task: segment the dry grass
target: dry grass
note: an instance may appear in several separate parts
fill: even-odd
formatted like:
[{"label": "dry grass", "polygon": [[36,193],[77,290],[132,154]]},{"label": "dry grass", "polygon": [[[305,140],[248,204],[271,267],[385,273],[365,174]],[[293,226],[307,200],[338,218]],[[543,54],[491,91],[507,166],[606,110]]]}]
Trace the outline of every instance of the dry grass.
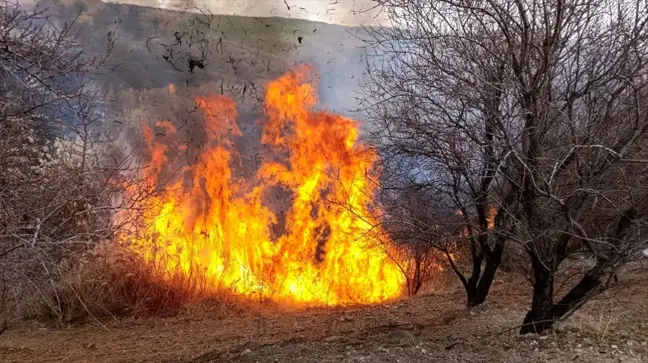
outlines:
[{"label": "dry grass", "polygon": [[121,251],[114,247],[109,253],[99,249],[90,255],[83,257],[77,266],[66,273],[46,295],[42,294],[34,297],[23,318],[49,322],[56,322],[66,324],[93,320],[104,323],[107,319],[160,317],[177,315],[187,309],[200,310],[220,310],[233,304],[228,294],[205,296],[187,289],[186,281],[179,280],[169,281],[161,281],[151,266],[143,262],[138,256],[125,250]]},{"label": "dry grass", "polygon": [[626,269],[620,277],[620,283],[588,303],[568,320],[559,326],[557,331],[565,330],[596,344],[621,345],[628,345],[639,344],[648,342],[648,305],[644,303],[638,304],[647,298],[643,278],[647,269],[641,265],[635,265]]}]

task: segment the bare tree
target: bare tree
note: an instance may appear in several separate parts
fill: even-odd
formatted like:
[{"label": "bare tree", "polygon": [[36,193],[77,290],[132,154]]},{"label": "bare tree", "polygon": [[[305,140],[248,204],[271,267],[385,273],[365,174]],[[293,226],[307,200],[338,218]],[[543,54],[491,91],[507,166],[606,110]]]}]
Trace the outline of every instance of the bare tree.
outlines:
[{"label": "bare tree", "polygon": [[507,222],[506,203],[511,203],[493,191],[499,188],[497,170],[506,154],[506,145],[493,135],[504,98],[501,88],[494,86],[504,78],[503,60],[484,61],[486,53],[502,45],[490,42],[486,45],[470,44],[457,37],[448,36],[447,25],[434,16],[428,1],[403,1],[399,2],[384,2],[385,11],[389,11],[397,27],[370,30],[373,37],[368,43],[379,55],[369,66],[365,85],[368,117],[374,122],[375,136],[380,145],[383,156],[387,162],[385,172],[397,174],[424,189],[434,190],[438,200],[449,206],[450,213],[460,212],[468,232],[467,241],[471,255],[471,266],[467,276],[455,269],[467,292],[469,306],[479,305],[484,302],[500,262],[505,240],[502,235],[488,232],[488,205],[499,205],[498,223],[502,225]]},{"label": "bare tree", "polygon": [[[406,172],[419,183],[448,197],[466,218],[473,263],[471,276],[466,282],[470,305],[471,288],[478,290],[475,303],[482,303],[499,264],[505,243],[519,243],[530,257],[533,276],[533,300],[520,333],[542,332],[606,288],[619,267],[640,256],[646,245],[644,234],[648,198],[645,179],[647,174],[645,153],[648,104],[644,101],[647,93],[648,11],[646,1],[532,0],[465,1],[459,0],[378,0],[391,17],[395,27],[372,29],[370,44],[378,53],[367,69],[368,114],[376,123],[376,133],[387,160],[407,160],[411,167]],[[554,279],[558,267],[570,254],[585,251],[598,261],[559,301],[555,302]],[[488,205],[496,206],[492,231],[488,227]]]}]

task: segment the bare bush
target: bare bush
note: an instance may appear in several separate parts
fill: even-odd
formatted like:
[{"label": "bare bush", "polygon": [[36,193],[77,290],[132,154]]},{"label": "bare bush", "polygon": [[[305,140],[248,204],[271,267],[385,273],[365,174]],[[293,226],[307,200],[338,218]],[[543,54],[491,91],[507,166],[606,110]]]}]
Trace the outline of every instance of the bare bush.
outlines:
[{"label": "bare bush", "polygon": [[[565,318],[614,280],[615,272],[627,262],[639,258],[646,245],[645,237],[647,192],[645,143],[648,124],[646,96],[648,88],[648,11],[645,1],[619,0],[606,1],[562,0],[543,2],[532,0],[472,1],[380,0],[396,27],[373,29],[370,43],[379,54],[368,66],[368,116],[376,121],[379,140],[386,158],[412,166],[405,173],[419,184],[434,190],[461,211],[466,221],[478,282],[476,303],[481,303],[500,264],[505,243],[518,243],[529,257],[533,286],[533,300],[520,333],[543,332],[558,319]],[[595,262],[562,297],[555,296],[555,273],[567,256],[586,252]],[[497,207],[492,230],[488,229],[488,205]]]},{"label": "bare bush", "polygon": [[394,260],[401,270],[406,280],[406,285],[408,296],[413,296],[419,293],[424,286],[433,283],[438,282],[438,278],[444,270],[444,263],[443,256],[434,248],[432,244],[419,242],[410,242],[394,246],[390,251],[390,257]]},{"label": "bare bush", "polygon": [[86,53],[76,40],[73,24],[58,25],[51,20],[46,9],[29,9],[6,0],[1,0],[0,8],[0,167],[3,171],[0,177],[0,265],[4,314],[3,319],[28,315],[50,315],[64,321],[67,301],[59,286],[67,272],[76,266],[80,258],[111,237],[114,232],[113,213],[117,207],[113,203],[113,194],[121,186],[111,181],[125,163],[116,159],[106,162],[105,158],[108,147],[103,143],[101,122],[106,111],[102,94],[93,86],[92,77],[107,64],[112,43],[112,32],[106,38],[106,54],[97,56]]},{"label": "bare bush", "polygon": [[378,197],[385,214],[381,219],[384,227],[390,237],[390,243],[394,248],[388,251],[394,261],[398,264],[406,279],[408,296],[416,295],[424,284],[436,278],[447,266],[446,257],[450,254],[455,257],[458,252],[455,236],[453,229],[459,228],[460,221],[456,218],[447,219],[440,212],[443,206],[430,203],[431,197],[429,191],[402,180],[397,181],[384,179],[394,175],[384,174],[382,184],[390,186],[382,189]]}]

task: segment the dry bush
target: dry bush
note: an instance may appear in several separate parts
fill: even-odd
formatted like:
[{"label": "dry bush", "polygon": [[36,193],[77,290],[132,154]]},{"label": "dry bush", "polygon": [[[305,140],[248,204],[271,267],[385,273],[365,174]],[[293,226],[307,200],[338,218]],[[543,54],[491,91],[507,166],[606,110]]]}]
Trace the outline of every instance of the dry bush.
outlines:
[{"label": "dry bush", "polygon": [[[60,147],[53,152],[44,154],[49,160],[39,165],[24,167],[6,162],[1,164],[7,172],[3,175],[6,188],[0,190],[3,203],[0,212],[0,225],[2,237],[0,241],[0,265],[8,291],[7,299],[13,303],[13,309],[21,316],[24,312],[25,301],[32,297],[47,299],[48,290],[54,286],[65,271],[75,264],[76,257],[92,249],[94,245],[110,235],[112,227],[109,202],[111,191],[105,185],[105,179],[95,173],[91,173],[59,158]],[[56,303],[49,303],[51,310],[59,310],[62,301],[55,297]]]},{"label": "dry bush", "polygon": [[164,267],[145,261],[126,247],[111,243],[105,243],[77,260],[78,264],[68,272],[56,287],[57,291],[51,294],[59,297],[65,304],[61,312],[52,313],[42,301],[36,305],[40,310],[39,315],[32,317],[47,320],[59,318],[59,314],[64,316],[63,322],[68,323],[90,319],[101,320],[108,318],[141,318],[165,316],[173,316],[180,313],[199,314],[200,312],[219,313],[232,310],[236,304],[241,303],[227,290],[215,291],[208,286],[192,281],[188,281],[191,277],[183,276],[161,277]]},{"label": "dry bush", "polygon": [[135,165],[132,155],[119,155],[105,137],[104,122],[106,116],[105,99],[93,80],[107,64],[112,43],[112,32],[107,35],[106,54],[98,55],[88,54],[78,41],[73,24],[60,25],[51,19],[47,10],[38,7],[30,9],[6,0],[0,0],[0,57],[0,171],[0,247],[0,333],[12,319],[32,318],[51,319],[60,322],[71,322],[90,316],[137,316],[175,312],[190,296],[175,283],[163,284],[153,278],[150,270],[134,256],[114,247],[107,248],[120,229],[114,218],[120,210],[135,207],[135,201],[114,198],[126,186],[132,186],[137,180],[128,178]]},{"label": "dry bush", "polygon": [[431,244],[417,243],[406,243],[390,248],[389,256],[394,260],[401,270],[406,280],[406,284],[408,296],[413,296],[419,293],[424,286],[426,290],[437,289],[444,285],[445,275],[445,256]]}]

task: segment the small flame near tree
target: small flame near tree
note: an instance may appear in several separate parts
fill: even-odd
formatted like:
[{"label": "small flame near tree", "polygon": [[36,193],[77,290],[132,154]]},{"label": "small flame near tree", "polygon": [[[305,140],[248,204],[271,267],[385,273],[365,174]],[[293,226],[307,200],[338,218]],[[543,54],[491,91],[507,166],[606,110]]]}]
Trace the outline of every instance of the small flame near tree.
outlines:
[{"label": "small flame near tree", "polygon": [[[400,297],[404,284],[403,274],[384,249],[378,248],[387,237],[374,216],[376,206],[371,203],[378,184],[374,164],[378,157],[370,147],[357,142],[358,126],[354,120],[314,109],[317,100],[309,66],[302,66],[267,84],[261,142],[264,148],[272,150],[272,155],[266,156],[251,178],[239,178],[234,167],[238,156],[233,140],[243,135],[237,123],[238,111],[233,99],[220,95],[197,97],[196,103],[204,118],[205,143],[194,163],[188,163],[171,174],[167,167],[179,161],[171,159],[186,152],[186,146],[178,142],[178,130],[170,121],[157,122],[157,132],[145,125],[142,132],[150,166],[142,172],[152,195],[141,202],[143,211],[138,217],[126,212],[119,216],[120,223],[128,223],[130,232],[121,236],[122,242],[149,264],[160,280],[172,283],[180,282],[189,289],[208,293],[226,290],[252,299],[259,293],[273,301],[322,306],[377,303]],[[265,203],[274,188],[286,189],[291,196],[284,211],[285,231],[278,235],[272,230],[279,220],[278,213]]]}]

